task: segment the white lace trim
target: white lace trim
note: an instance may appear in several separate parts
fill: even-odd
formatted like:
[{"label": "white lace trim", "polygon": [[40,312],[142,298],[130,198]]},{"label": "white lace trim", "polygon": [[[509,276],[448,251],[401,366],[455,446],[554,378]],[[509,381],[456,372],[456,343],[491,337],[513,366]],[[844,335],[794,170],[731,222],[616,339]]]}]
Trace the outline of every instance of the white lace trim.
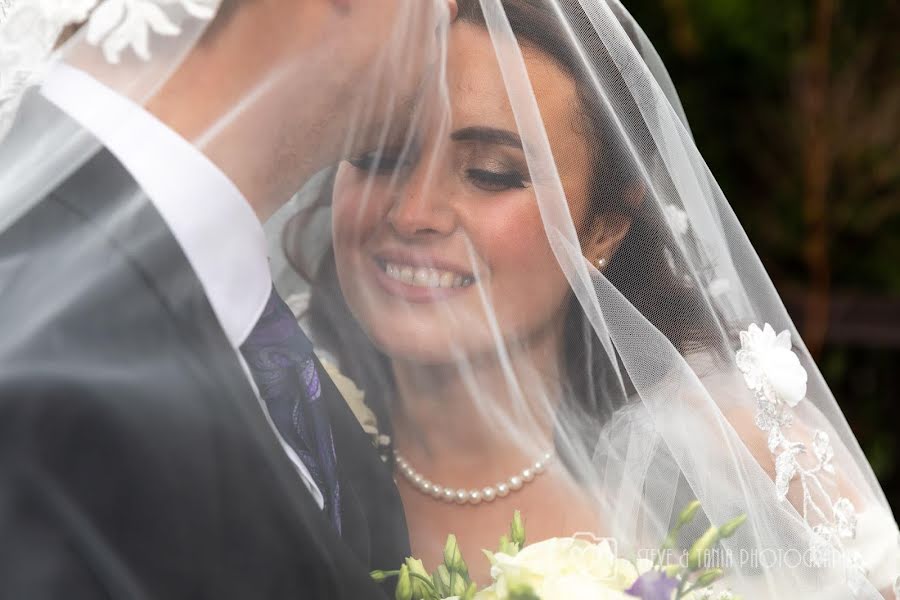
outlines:
[{"label": "white lace trim", "polygon": [[[832,461],[834,453],[828,434],[821,430],[814,431],[811,445],[790,438],[790,429],[794,419],[792,408],[805,398],[807,374],[791,347],[790,333],[786,330],[777,335],[767,322],[762,330],[755,324],[740,334],[742,346],[736,355],[737,364],[757,400],[756,426],[768,433],[768,448],[775,459],[775,488],[779,501],[786,501],[791,483],[798,480],[802,494],[802,516],[811,529],[810,549],[813,562],[819,566],[843,564],[850,589],[856,593],[867,581],[868,569],[860,553],[846,547],[857,536],[857,514],[853,503],[845,497],[834,497],[827,492],[821,474],[836,474]],[[812,467],[802,466],[799,456],[813,456],[816,462]]]},{"label": "white lace trim", "polygon": [[29,87],[39,84],[45,74],[50,54],[64,29],[70,25],[87,21],[87,41],[100,47],[106,60],[117,65],[123,52],[130,47],[139,58],[146,60],[150,59],[149,34],[175,36],[182,32],[165,11],[163,7],[179,7],[193,18],[210,20],[216,13],[221,0],[0,0],[2,4],[0,27],[0,141],[11,125],[25,92]]},{"label": "white lace trim", "polygon": [[215,14],[220,0],[103,0],[93,12],[87,25],[87,39],[89,43],[100,46],[108,63],[117,64],[123,51],[130,47],[143,61],[150,58],[148,39],[150,32],[163,36],[177,36],[182,32],[161,7],[165,5],[177,5],[184,9],[188,14],[197,19],[210,20]]}]

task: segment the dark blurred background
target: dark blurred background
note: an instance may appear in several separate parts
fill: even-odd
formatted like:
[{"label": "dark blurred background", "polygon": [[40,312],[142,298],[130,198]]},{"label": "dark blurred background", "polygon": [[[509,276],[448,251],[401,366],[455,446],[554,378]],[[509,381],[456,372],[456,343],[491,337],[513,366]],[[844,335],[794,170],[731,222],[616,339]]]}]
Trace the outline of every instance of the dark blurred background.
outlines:
[{"label": "dark blurred background", "polygon": [[900,1],[890,0],[623,0],[659,51],[674,80],[699,147],[764,262],[884,488],[895,514],[900,516],[900,341]]}]

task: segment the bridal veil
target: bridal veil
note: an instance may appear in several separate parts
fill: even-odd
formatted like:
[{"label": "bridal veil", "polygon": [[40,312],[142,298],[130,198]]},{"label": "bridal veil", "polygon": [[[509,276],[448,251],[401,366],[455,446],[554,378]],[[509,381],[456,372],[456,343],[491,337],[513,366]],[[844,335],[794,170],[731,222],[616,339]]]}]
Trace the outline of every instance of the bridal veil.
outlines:
[{"label": "bridal veil", "polygon": [[[673,85],[648,39],[618,0],[460,0],[458,26],[476,28],[487,36],[489,53],[478,60],[496,75],[490,81],[468,80],[443,40],[447,21],[438,4],[417,0],[394,12],[391,36],[347,95],[355,109],[338,139],[322,139],[315,130],[291,143],[334,146],[350,162],[324,166],[268,224],[277,285],[309,294],[304,316],[316,343],[362,391],[383,437],[390,438],[396,381],[383,347],[390,344],[402,360],[442,361],[469,383],[477,409],[470,417],[511,440],[511,452],[543,453],[540,432],[550,425],[556,453],[587,496],[604,530],[593,533],[616,540],[620,554],[634,555],[658,546],[688,501],[700,500],[702,518],[683,534],[689,539],[744,512],[748,521],[721,546],[727,586],[749,598],[880,598],[900,576],[900,541],[891,509],[841,410],[799,336],[756,252],[697,148]],[[217,0],[42,0],[17,4],[0,28],[0,136],[0,229],[4,228],[100,150],[96,141],[56,112],[28,101],[47,73],[78,78],[86,75],[141,105],[148,105],[183,63],[215,35]],[[249,110],[302,119],[304,107],[281,102],[269,92],[322,59],[299,46],[295,59],[260,72],[253,92],[225,100],[190,140],[215,160],[229,161],[244,132],[232,129],[235,116]],[[341,273],[338,221],[352,243],[355,229],[394,210],[391,227],[402,227],[395,206],[421,200],[405,223],[429,240],[453,239],[453,262],[393,248],[371,256],[370,273]],[[539,238],[499,226],[480,245],[455,212],[444,186],[456,177],[479,177],[465,208],[489,226],[506,190],[527,193],[539,223]],[[523,337],[542,293],[557,286],[560,342],[550,354],[523,352]],[[15,357],[15,347],[54,312],[33,310],[27,290],[19,289],[20,311],[6,316],[0,356]],[[466,95],[468,116],[486,107],[511,110],[510,128],[460,127],[458,98]],[[477,371],[489,361],[504,375],[503,402],[478,387]],[[522,154],[524,177],[511,178],[504,153],[480,159],[483,144]],[[544,101],[553,76],[572,83],[566,102]],[[456,160],[467,165],[457,174],[446,140],[470,144]],[[55,365],[5,361],[2,369],[42,369],[52,375]],[[103,373],[101,357],[84,356],[74,364]],[[0,262],[0,277],[29,257],[21,255]],[[483,249],[501,247],[519,263],[487,255]],[[574,164],[589,174],[585,184],[572,183]],[[116,118],[85,105],[85,119]],[[210,252],[228,246],[209,231]],[[547,255],[544,271],[524,259]],[[371,330],[377,323],[389,340],[378,340]],[[356,275],[378,282],[357,286]],[[212,77],[230,77],[224,64]],[[335,197],[346,193],[337,216]],[[72,35],[57,47],[62,32]]]},{"label": "bridal veil", "polygon": [[[900,571],[897,527],[881,488],[831,392],[807,350],[756,252],[699,152],[671,80],[647,37],[618,0],[476,0],[460,3],[459,27],[481,28],[489,38],[492,81],[459,78],[452,40],[440,98],[444,112],[411,122],[400,137],[385,128],[382,146],[312,182],[286,211],[287,229],[272,224],[273,239],[283,237],[288,261],[311,287],[301,304],[317,342],[362,389],[383,433],[389,434],[397,383],[385,356],[393,350],[400,360],[451,362],[477,400],[473,421],[486,422],[509,442],[512,451],[541,455],[543,423],[552,422],[556,452],[591,499],[606,536],[616,539],[619,552],[634,555],[658,546],[689,500],[699,499],[703,516],[684,537],[693,540],[707,527],[746,513],[747,523],[717,550],[727,586],[749,598],[879,598],[890,592]],[[523,353],[520,327],[534,309],[533,301],[561,275],[568,291],[561,346],[557,355]],[[541,217],[543,240],[497,225],[491,243],[479,243],[464,219],[501,219],[504,194],[525,191]],[[405,297],[405,305],[381,298],[383,289],[349,280],[368,276],[352,269],[353,257],[340,236],[367,250],[387,289]],[[511,181],[501,153],[479,159],[478,143],[512,146],[527,162],[527,182]],[[467,126],[489,104],[511,110],[512,136]],[[481,389],[477,374],[485,361],[496,363],[506,380],[500,403],[494,390]],[[568,102],[552,102],[544,69],[555,70],[575,82]],[[497,236],[510,236],[523,252],[518,268],[484,250],[505,248]],[[592,164],[587,191],[572,183],[572,163]],[[428,295],[394,289],[390,280],[434,290],[428,309],[420,301]],[[541,272],[529,258],[552,250],[553,264]],[[585,154],[559,139],[566,136],[585,139]],[[391,232],[382,239],[371,219],[384,219]],[[515,269],[526,287],[503,284]],[[467,138],[474,140],[469,151],[447,148]],[[479,180],[451,189],[447,179]],[[445,327],[433,328],[427,311]],[[438,485],[425,479],[426,494]],[[562,360],[558,371],[546,363]]]}]

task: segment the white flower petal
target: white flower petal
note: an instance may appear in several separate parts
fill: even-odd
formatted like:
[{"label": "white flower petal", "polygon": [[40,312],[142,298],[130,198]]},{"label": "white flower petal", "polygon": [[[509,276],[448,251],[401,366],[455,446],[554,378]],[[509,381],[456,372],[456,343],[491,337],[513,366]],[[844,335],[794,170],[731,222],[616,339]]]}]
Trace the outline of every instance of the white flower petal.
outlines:
[{"label": "white flower petal", "polygon": [[843,497],[834,502],[833,509],[837,534],[842,538],[854,538],[856,534],[857,522],[857,517],[855,508],[853,504],[849,499]]},{"label": "white flower petal", "polygon": [[777,456],[776,461],[776,492],[780,500],[785,499],[789,490],[790,483],[797,471],[797,465],[796,456],[802,448],[802,444],[792,444]]},{"label": "white flower petal", "polygon": [[86,38],[89,43],[95,45],[106,36],[122,21],[125,11],[125,5],[124,0],[107,0],[99,6],[91,15],[87,28]]},{"label": "white flower petal", "polygon": [[[218,9],[221,0],[102,0],[91,15],[88,23],[87,38],[90,43],[101,46],[106,59],[114,65],[119,62],[122,51],[130,46],[139,57],[145,60],[150,59],[149,42],[149,32],[164,36],[175,36],[181,34],[181,29],[160,6],[167,5],[179,5],[192,17],[203,20],[212,19]],[[78,0],[80,3],[93,3],[98,0]],[[85,4],[79,4],[81,9]]]},{"label": "white flower petal", "polygon": [[140,14],[154,33],[165,36],[174,36],[181,33],[181,29],[174,23],[169,18],[163,10],[157,5],[149,2],[141,3]]},{"label": "white flower petal", "polygon": [[708,291],[711,296],[716,297],[722,296],[731,290],[731,284],[729,280],[724,278],[717,278],[710,282],[708,286]]},{"label": "white flower petal", "polygon": [[770,452],[774,453],[778,448],[784,441],[784,437],[779,427],[773,426],[770,431],[768,438],[768,448]]},{"label": "white flower petal", "polygon": [[769,351],[762,359],[761,368],[777,399],[786,403],[791,407],[795,406],[804,398],[806,393],[807,373],[800,363],[799,359],[792,351],[777,348]]},{"label": "white flower petal", "polygon": [[791,335],[789,330],[785,330],[777,335],[775,342],[776,347],[788,350],[792,349]]},{"label": "white flower petal", "polygon": [[149,29],[146,21],[142,20],[136,16],[131,31],[131,37],[130,44],[137,56],[145,61],[150,59],[148,36],[149,34]]},{"label": "white flower petal", "polygon": [[104,56],[109,63],[115,65],[120,63],[121,52],[127,47],[130,41],[120,28],[115,31],[109,36],[105,40],[102,45]]},{"label": "white flower petal", "polygon": [[821,430],[817,430],[814,436],[813,445],[814,454],[819,462],[824,466],[832,460],[833,456],[833,449],[828,434]]},{"label": "white flower petal", "polygon": [[211,20],[215,15],[219,6],[219,0],[210,0],[206,1],[200,0],[182,0],[182,5],[189,14],[197,19],[206,20]]}]

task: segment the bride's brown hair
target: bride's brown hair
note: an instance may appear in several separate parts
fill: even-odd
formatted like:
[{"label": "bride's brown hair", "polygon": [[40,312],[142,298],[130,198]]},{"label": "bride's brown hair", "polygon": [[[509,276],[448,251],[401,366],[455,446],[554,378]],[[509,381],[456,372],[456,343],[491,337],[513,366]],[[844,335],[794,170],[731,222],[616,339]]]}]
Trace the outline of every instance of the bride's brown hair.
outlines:
[{"label": "bride's brown hair", "polygon": [[[638,111],[637,105],[606,107],[587,86],[592,77],[619,78],[618,69],[599,42],[581,45],[594,51],[586,60],[570,44],[569,35],[546,0],[502,0],[507,19],[520,44],[536,47],[563,67],[577,83],[585,139],[607,141],[593,145],[592,197],[588,199],[593,220],[610,213],[630,218],[630,230],[603,273],[632,304],[683,353],[705,349],[713,333],[697,329],[696,324],[711,321],[701,316],[710,312],[695,282],[684,276],[685,270],[664,218],[654,202],[645,201],[646,188],[637,175],[632,156],[620,150],[625,143],[607,143],[620,137],[609,111]],[[289,221],[284,237],[286,254],[293,267],[312,287],[306,316],[318,345],[335,354],[343,371],[367,393],[367,403],[377,415],[382,431],[390,432],[389,403],[394,391],[388,359],[375,348],[356,322],[340,290],[333,250],[329,248],[316,265],[304,264],[300,241],[309,234],[317,210],[330,206],[333,176],[323,183],[316,202]],[[601,358],[606,354],[573,294],[565,325],[563,367],[567,379],[564,383],[566,408],[588,419],[576,419],[596,430],[596,423],[605,421],[616,408],[599,391],[604,381],[617,369]],[[595,31],[576,1],[561,3],[575,35],[596,37]],[[485,26],[479,0],[460,0],[458,20]],[[625,27],[629,37],[636,41],[636,34]],[[589,234],[592,218],[582,230]]]}]

